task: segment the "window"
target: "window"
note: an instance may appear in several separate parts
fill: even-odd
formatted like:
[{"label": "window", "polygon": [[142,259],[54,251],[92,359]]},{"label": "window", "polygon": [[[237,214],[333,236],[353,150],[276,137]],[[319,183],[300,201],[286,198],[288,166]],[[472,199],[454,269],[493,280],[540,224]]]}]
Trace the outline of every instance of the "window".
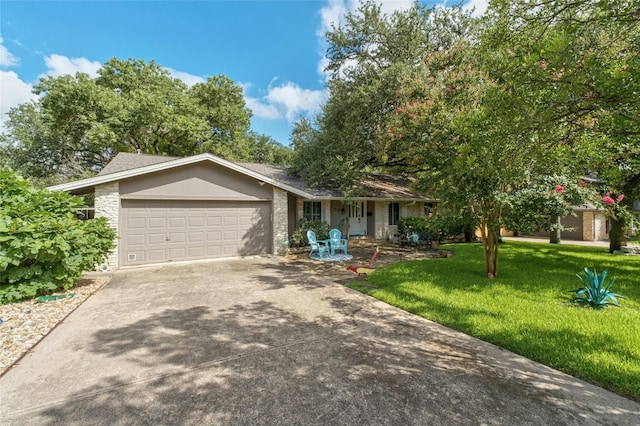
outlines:
[{"label": "window", "polygon": [[400,217],[400,207],[399,203],[395,202],[391,203],[389,203],[389,225],[396,225]]},{"label": "window", "polygon": [[322,221],[322,203],[318,201],[303,201],[303,217],[310,221]]}]

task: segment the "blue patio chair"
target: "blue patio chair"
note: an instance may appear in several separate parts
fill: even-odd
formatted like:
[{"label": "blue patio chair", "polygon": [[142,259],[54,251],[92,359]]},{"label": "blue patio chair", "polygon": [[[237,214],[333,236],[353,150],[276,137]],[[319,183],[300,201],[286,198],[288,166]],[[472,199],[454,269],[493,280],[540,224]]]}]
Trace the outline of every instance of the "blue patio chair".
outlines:
[{"label": "blue patio chair", "polygon": [[336,250],[342,250],[347,255],[347,239],[342,238],[342,234],[340,230],[336,229],[331,229],[329,232],[329,244],[332,257]]},{"label": "blue patio chair", "polygon": [[317,252],[320,258],[322,259],[325,253],[330,251],[328,240],[317,240],[315,232],[311,230],[307,230],[307,238],[309,243],[311,247],[310,258],[313,252]]}]

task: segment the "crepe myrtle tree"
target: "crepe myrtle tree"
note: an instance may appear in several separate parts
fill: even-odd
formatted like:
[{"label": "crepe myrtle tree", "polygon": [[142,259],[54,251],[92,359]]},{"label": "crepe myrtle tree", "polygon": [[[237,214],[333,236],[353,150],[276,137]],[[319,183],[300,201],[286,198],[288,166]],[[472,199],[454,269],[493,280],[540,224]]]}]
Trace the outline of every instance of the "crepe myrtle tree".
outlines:
[{"label": "crepe myrtle tree", "polygon": [[529,233],[543,230],[550,231],[550,243],[560,243],[560,232],[566,230],[559,219],[569,215],[575,215],[574,208],[588,202],[595,202],[598,196],[595,188],[587,183],[584,179],[571,179],[566,176],[552,175],[529,181],[524,184],[521,189],[514,192],[504,219],[504,225],[506,229],[524,233]]},{"label": "crepe myrtle tree", "polygon": [[544,134],[547,129],[534,130],[521,127],[527,124],[512,107],[513,100],[509,88],[492,78],[480,66],[474,67],[474,58],[467,46],[461,45],[452,50],[435,52],[425,60],[426,65],[446,61],[449,67],[415,67],[406,71],[402,92],[405,102],[396,108],[395,115],[386,130],[387,144],[384,158],[402,159],[416,175],[420,185],[437,195],[444,207],[453,211],[467,208],[479,226],[482,237],[486,276],[494,279],[498,274],[498,244],[500,229],[518,223],[518,227],[553,227],[548,218],[564,214],[575,201],[573,194],[579,192],[579,178],[540,179],[541,176],[554,176],[567,169],[567,177],[572,175],[565,165],[567,147]]}]

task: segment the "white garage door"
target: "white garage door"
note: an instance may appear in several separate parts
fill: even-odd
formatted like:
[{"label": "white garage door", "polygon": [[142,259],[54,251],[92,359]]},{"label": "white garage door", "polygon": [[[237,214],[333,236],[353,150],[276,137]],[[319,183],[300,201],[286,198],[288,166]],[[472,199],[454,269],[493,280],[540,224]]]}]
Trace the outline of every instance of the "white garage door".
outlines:
[{"label": "white garage door", "polygon": [[139,200],[122,200],[121,218],[120,261],[121,266],[138,264],[262,254],[270,253],[270,202],[159,201]]}]

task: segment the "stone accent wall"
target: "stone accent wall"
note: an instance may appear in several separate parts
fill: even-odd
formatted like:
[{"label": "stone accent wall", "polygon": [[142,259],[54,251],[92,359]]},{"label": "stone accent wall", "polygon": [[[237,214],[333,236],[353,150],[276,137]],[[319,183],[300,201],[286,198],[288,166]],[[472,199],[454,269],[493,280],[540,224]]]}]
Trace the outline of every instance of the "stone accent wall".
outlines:
[{"label": "stone accent wall", "polygon": [[[95,189],[95,217],[106,217],[110,226],[115,230],[119,239],[119,215],[120,207],[119,182],[98,185]],[[116,246],[113,250],[107,257],[106,264],[109,269],[118,268],[118,241],[116,238]]]},{"label": "stone accent wall", "polygon": [[273,248],[273,253],[277,255],[284,255],[287,253],[288,245],[288,201],[287,192],[275,187],[273,189],[273,204],[272,208],[273,216],[272,228]]},{"label": "stone accent wall", "polygon": [[331,224],[331,201],[329,200],[326,200],[322,201],[322,217],[323,222],[325,222]]},{"label": "stone accent wall", "polygon": [[595,229],[594,216],[594,212],[584,211],[582,214],[582,220],[583,230],[582,241],[594,241],[595,237],[594,233]]}]

